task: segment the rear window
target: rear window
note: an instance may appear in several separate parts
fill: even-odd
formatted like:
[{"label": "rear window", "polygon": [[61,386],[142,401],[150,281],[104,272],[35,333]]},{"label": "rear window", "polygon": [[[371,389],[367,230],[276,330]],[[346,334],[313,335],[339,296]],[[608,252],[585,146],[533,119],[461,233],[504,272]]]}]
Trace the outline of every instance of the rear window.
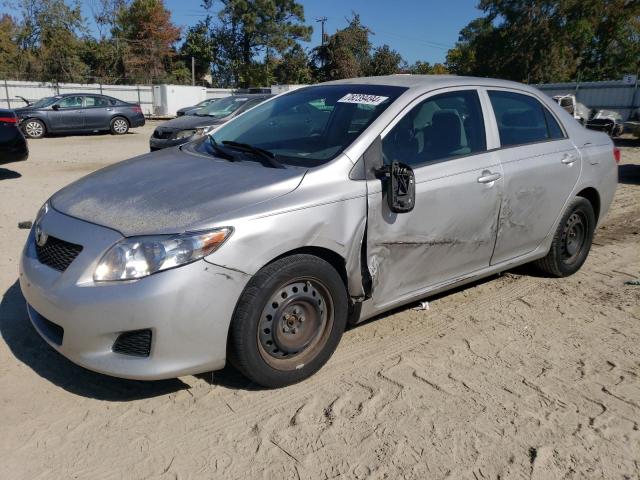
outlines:
[{"label": "rear window", "polygon": [[532,143],[565,137],[563,132],[556,120],[540,102],[531,96],[503,91],[490,91],[489,95],[498,125],[500,140],[503,147]]}]

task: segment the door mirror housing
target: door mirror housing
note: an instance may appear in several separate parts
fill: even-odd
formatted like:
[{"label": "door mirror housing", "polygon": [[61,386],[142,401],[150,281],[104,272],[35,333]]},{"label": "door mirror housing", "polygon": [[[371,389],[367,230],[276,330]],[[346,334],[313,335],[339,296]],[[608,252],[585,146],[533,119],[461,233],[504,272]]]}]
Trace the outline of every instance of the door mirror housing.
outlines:
[{"label": "door mirror housing", "polygon": [[58,104],[54,104],[53,106],[52,104],[52,109],[58,111],[56,110],[60,110],[60,105]]},{"label": "door mirror housing", "polygon": [[384,190],[390,210],[395,213],[406,213],[413,210],[415,203],[415,176],[413,170],[407,165],[394,160],[390,165],[385,165],[377,171],[378,177],[382,179],[384,183]]}]

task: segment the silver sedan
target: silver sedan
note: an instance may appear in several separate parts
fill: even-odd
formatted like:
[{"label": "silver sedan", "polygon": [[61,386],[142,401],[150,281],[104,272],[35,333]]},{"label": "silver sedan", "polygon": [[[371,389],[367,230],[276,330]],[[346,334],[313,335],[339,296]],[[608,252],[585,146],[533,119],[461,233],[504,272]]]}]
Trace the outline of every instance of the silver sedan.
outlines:
[{"label": "silver sedan", "polygon": [[402,76],[349,79],[307,87],[275,97],[238,117],[197,142],[128,160],[91,174],[56,193],[42,207],[25,246],[20,265],[20,282],[34,327],[51,346],[81,366],[111,375],[136,379],[159,379],[219,369],[229,360],[245,375],[262,386],[277,387],[300,381],[322,368],[334,351],[347,324],[355,324],[396,307],[532,261],[549,276],[564,277],[577,271],[587,259],[595,227],[610,207],[617,183],[616,150],[607,135],[586,130],[549,98],[529,86],[497,80],[446,76]]}]

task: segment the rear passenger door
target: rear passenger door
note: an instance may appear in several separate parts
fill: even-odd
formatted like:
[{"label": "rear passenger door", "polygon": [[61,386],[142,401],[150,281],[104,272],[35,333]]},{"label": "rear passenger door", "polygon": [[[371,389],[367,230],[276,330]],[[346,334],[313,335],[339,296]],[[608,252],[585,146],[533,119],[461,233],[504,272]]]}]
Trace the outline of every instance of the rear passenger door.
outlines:
[{"label": "rear passenger door", "polygon": [[493,109],[500,145],[498,152],[504,173],[504,191],[495,250],[491,263],[495,264],[530,253],[535,250],[552,230],[579,177],[581,166],[581,159],[578,151],[561,126],[557,118],[533,94],[497,89],[488,89],[487,94]]},{"label": "rear passenger door", "polygon": [[87,130],[104,130],[109,129],[109,125],[111,114],[113,107],[110,100],[106,97],[96,95],[94,96],[84,96],[84,113],[85,123],[84,125]]},{"label": "rear passenger door", "polygon": [[375,308],[384,308],[397,301],[407,299],[430,287],[443,285],[489,266],[494,245],[502,187],[502,170],[497,155],[488,150],[482,105],[476,89],[455,89],[415,101],[401,117],[395,120],[382,134],[383,159],[386,165],[396,160],[411,166],[415,173],[415,208],[409,213],[392,213],[382,192],[381,180],[367,179],[368,199],[367,260],[374,288],[372,298]]}]

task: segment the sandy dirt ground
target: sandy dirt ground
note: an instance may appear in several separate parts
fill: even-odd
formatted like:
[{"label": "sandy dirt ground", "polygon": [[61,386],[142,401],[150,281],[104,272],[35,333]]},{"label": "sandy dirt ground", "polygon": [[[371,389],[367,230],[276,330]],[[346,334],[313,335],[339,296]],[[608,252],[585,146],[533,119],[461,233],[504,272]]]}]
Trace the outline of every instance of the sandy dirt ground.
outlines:
[{"label": "sandy dirt ground", "polygon": [[78,368],[47,346],[29,324],[17,280],[17,261],[28,231],[16,228],[19,221],[33,219],[38,208],[56,189],[96,169],[146,151],[152,124],[122,138],[100,135],[51,138],[30,142],[32,155],[29,161],[0,168],[0,333],[0,479],[204,478],[257,479],[405,478],[410,479],[640,479],[640,287],[623,284],[640,276],[640,141],[620,140],[624,158],[615,205],[598,233],[590,256],[580,273],[563,280],[542,278],[523,268],[432,299],[428,312],[404,308],[347,331],[334,357],[316,376],[301,384],[274,391],[261,390],[231,370],[153,383],[118,380]]}]

